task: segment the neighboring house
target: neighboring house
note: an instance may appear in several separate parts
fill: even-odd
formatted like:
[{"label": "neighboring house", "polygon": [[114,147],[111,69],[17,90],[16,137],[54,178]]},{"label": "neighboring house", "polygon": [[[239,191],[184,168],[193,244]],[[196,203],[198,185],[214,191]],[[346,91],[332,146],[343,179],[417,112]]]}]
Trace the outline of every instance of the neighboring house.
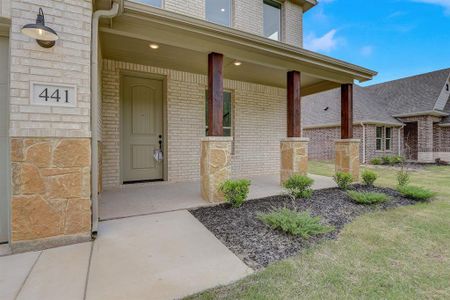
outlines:
[{"label": "neighboring house", "polygon": [[[278,173],[284,178],[293,173],[305,173],[307,164],[307,141],[300,136],[300,97],[339,87],[344,91],[342,110],[346,112],[340,143],[341,166],[350,159],[345,150],[352,136],[351,99],[353,82],[371,80],[376,72],[303,49],[302,16],[318,3],[314,0],[145,0],[138,1],[83,0],[0,0],[0,101],[1,105],[0,160],[0,242],[8,242],[16,249],[38,248],[87,240],[97,231],[98,213],[98,198],[103,190],[119,188],[126,183],[161,180],[168,181],[201,181],[202,197],[209,201],[221,200],[216,187],[226,178]],[[52,47],[52,42],[57,36],[47,28],[36,29],[35,22],[40,7],[45,15],[45,25],[53,29],[59,38]],[[358,173],[358,162],[351,167]],[[22,26],[31,24],[21,33]]]},{"label": "neighboring house", "polygon": [[[365,87],[355,85],[354,100],[354,112],[355,138],[361,139],[360,155],[362,162],[367,162],[376,157],[391,155],[403,155],[409,160],[421,162],[433,162],[438,159],[450,162],[450,68]],[[305,97],[302,104],[303,114],[304,135],[311,139],[309,146],[310,158],[317,159],[334,159],[334,140],[339,138],[340,114],[340,90],[333,90]]]}]

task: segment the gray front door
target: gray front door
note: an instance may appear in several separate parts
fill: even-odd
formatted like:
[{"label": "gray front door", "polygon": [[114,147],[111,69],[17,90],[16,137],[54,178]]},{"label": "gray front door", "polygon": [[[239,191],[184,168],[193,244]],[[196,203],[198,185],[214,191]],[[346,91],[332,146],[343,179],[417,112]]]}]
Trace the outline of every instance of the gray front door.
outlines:
[{"label": "gray front door", "polygon": [[159,161],[154,157],[155,151],[162,150],[163,128],[163,85],[162,81],[153,79],[130,76],[124,76],[122,83],[122,101],[123,105],[122,122],[122,152],[123,150],[122,176],[123,182],[127,182],[153,180],[159,180],[163,179],[163,161]]},{"label": "gray front door", "polygon": [[4,37],[0,37],[0,242],[6,242],[8,239],[8,225],[9,221],[8,216],[8,202],[9,198],[7,184],[9,184],[8,175],[8,119],[9,108],[7,99],[8,91],[8,39]]}]

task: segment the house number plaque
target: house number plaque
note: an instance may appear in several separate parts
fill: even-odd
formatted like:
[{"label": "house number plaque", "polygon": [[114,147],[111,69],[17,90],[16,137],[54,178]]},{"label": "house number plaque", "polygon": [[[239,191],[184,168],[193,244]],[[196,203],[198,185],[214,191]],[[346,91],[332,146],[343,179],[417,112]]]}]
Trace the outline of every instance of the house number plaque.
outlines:
[{"label": "house number plaque", "polygon": [[30,87],[31,95],[31,104],[38,105],[56,106],[69,107],[76,107],[76,86],[70,85],[50,84],[44,83],[40,83],[32,82]]}]

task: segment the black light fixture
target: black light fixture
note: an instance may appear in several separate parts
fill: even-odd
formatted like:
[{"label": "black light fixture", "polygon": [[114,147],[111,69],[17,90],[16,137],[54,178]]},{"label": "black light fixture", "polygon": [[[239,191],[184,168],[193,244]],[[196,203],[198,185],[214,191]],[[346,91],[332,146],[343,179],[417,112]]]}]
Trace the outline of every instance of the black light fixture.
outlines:
[{"label": "black light fixture", "polygon": [[50,48],[55,45],[55,41],[59,38],[56,32],[51,28],[45,25],[45,19],[44,14],[42,8],[39,8],[39,12],[37,16],[36,23],[34,24],[28,24],[23,26],[21,30],[23,34],[32,38],[36,39],[36,41],[41,47],[46,48]]}]

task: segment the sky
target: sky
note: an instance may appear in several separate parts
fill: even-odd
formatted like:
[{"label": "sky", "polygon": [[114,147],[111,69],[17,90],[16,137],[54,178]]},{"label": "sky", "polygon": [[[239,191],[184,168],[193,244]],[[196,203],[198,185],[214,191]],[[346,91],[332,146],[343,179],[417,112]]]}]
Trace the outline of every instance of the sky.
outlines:
[{"label": "sky", "polygon": [[377,71],[378,75],[373,80],[361,85],[368,85],[450,67],[450,0],[320,0],[319,4],[304,15],[304,48],[314,51]]}]

